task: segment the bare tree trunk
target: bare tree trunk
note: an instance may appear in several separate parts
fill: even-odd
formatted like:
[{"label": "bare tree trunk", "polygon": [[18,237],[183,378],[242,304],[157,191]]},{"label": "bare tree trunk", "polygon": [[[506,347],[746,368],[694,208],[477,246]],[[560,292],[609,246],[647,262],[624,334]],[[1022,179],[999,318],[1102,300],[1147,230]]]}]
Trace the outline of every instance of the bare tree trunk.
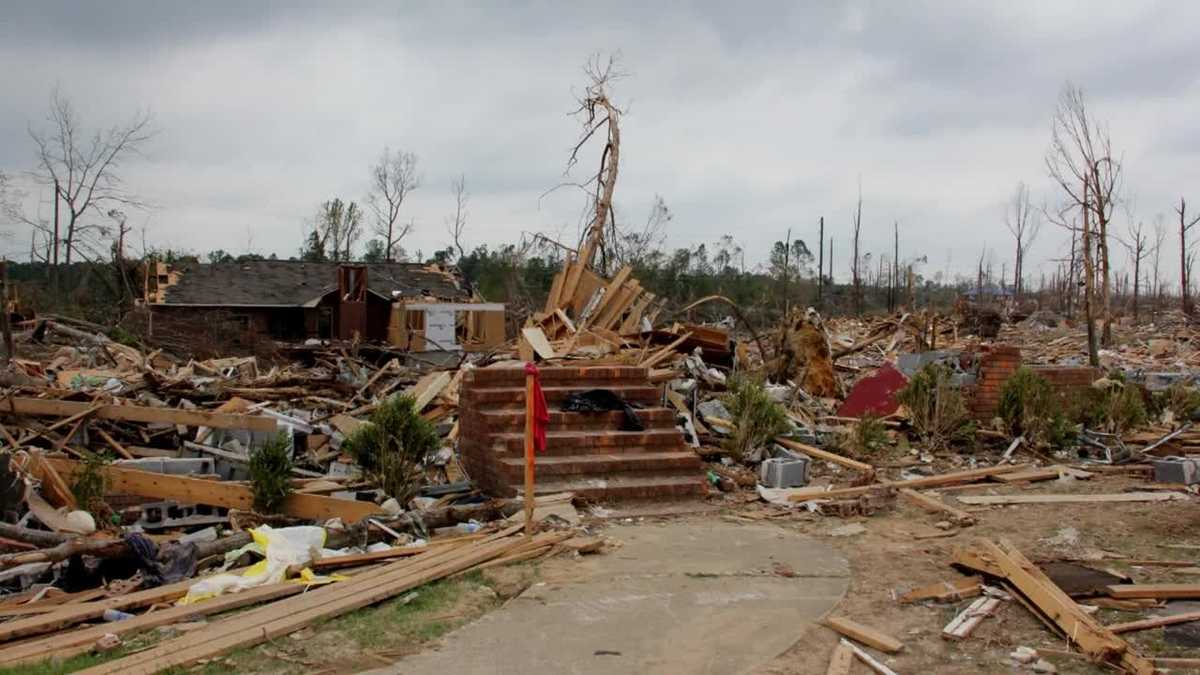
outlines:
[{"label": "bare tree trunk", "polygon": [[819,219],[819,248],[817,298],[817,306],[823,309],[824,273],[824,234],[823,215]]},{"label": "bare tree trunk", "polygon": [[[1085,319],[1087,326],[1087,346],[1090,366],[1099,368],[1098,345],[1094,315],[1094,301],[1095,267],[1092,255],[1092,247],[1089,210],[1085,206],[1082,210],[1083,218],[1082,240],[1084,273],[1085,277],[1084,300]],[[1089,190],[1089,185],[1085,182],[1084,190],[1085,204]]]}]

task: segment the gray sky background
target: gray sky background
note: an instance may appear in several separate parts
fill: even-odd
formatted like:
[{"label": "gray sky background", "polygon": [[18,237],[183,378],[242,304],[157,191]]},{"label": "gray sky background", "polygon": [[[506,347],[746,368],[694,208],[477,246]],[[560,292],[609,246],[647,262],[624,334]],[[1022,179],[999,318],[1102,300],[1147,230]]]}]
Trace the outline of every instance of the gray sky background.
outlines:
[{"label": "gray sky background", "polygon": [[[1004,207],[1019,179],[1030,183],[1036,203],[1059,201],[1043,164],[1057,94],[1067,79],[1084,88],[1094,115],[1106,121],[1125,162],[1126,192],[1137,218],[1170,222],[1180,194],[1200,200],[1200,50],[1194,45],[1200,4],[1181,2],[1023,2],[675,3],[424,3],[110,2],[0,2],[0,169],[12,172],[33,168],[34,150],[26,126],[42,124],[51,90],[57,83],[90,126],[106,126],[148,107],[161,132],[123,177],[157,208],[134,218],[150,243],[202,252],[213,248],[293,255],[317,203],[335,196],[363,200],[370,165],[385,144],[418,153],[425,181],[401,213],[417,225],[405,248],[427,253],[448,243],[444,221],[452,210],[451,181],[464,172],[471,195],[468,243],[501,244],[534,230],[573,240],[586,197],[569,189],[538,199],[559,181],[579,124],[567,115],[583,82],[581,67],[593,51],[620,51],[628,77],[613,88],[613,98],[627,106],[617,194],[618,219],[643,222],[655,194],[661,194],[674,213],[668,246],[692,245],[732,233],[755,263],[788,229],[814,246],[818,215],[835,235],[836,275],[848,276],[848,225],[861,176],[865,248],[890,251],[892,221],[900,221],[902,256],[929,255],[928,273],[970,271],[984,246],[994,249],[996,267],[1012,258],[1011,238],[1003,224]],[[1066,252],[1065,233],[1046,225],[1031,257],[1036,265]],[[13,257],[27,257],[29,234],[18,229],[5,249]],[[1177,269],[1177,238],[1168,236],[1163,273]],[[589,154],[578,168],[591,171],[596,159]]]}]

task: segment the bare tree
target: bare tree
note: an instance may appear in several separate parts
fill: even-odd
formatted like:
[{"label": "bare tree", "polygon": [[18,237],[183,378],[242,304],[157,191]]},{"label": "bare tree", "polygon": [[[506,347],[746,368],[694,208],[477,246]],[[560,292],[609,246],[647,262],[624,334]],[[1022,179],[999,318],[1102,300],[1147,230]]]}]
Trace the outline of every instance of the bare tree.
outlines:
[{"label": "bare tree", "polygon": [[572,151],[567,164],[567,172],[577,163],[580,150],[601,130],[605,130],[606,138],[596,173],[579,186],[592,191],[592,213],[583,244],[580,248],[579,261],[585,266],[591,266],[593,258],[598,250],[604,255],[604,227],[611,227],[615,235],[616,224],[612,203],[619,168],[620,140],[619,122],[623,112],[610,101],[608,86],[623,76],[617,65],[616,57],[611,56],[604,60],[595,54],[584,68],[589,81],[575,113],[583,119],[583,131]]},{"label": "bare tree", "polygon": [[[1111,344],[1110,265],[1108,229],[1120,184],[1121,166],[1119,159],[1114,156],[1108,131],[1088,114],[1082,90],[1068,83],[1061,93],[1052,128],[1051,146],[1046,157],[1048,172],[1065,193],[1068,208],[1079,208],[1083,217],[1082,245],[1085,249],[1085,270],[1090,276],[1093,287],[1098,277],[1101,288],[1102,340],[1105,345]],[[1089,267],[1090,246],[1094,241],[1096,258]],[[1095,297],[1085,299],[1085,306],[1094,309]]]},{"label": "bare tree", "polygon": [[1023,289],[1024,264],[1026,252],[1038,235],[1041,227],[1041,221],[1035,212],[1031,201],[1028,186],[1023,182],[1019,182],[1006,209],[1005,223],[1015,240],[1015,260],[1013,290],[1014,297],[1019,297]]},{"label": "bare tree", "polygon": [[386,146],[378,160],[371,168],[371,187],[366,201],[374,216],[373,231],[384,240],[385,260],[391,263],[395,258],[395,251],[404,237],[411,233],[413,223],[399,224],[399,212],[404,202],[411,192],[419,187],[422,179],[418,172],[418,159],[415,154],[398,150],[394,152]]},{"label": "bare tree", "polygon": [[1179,205],[1175,210],[1179,218],[1180,255],[1181,267],[1181,308],[1187,314],[1191,314],[1193,307],[1189,293],[1191,278],[1191,251],[1187,239],[1187,234],[1200,220],[1200,215],[1195,216],[1189,221],[1186,216],[1186,200],[1181,196]]},{"label": "bare tree", "polygon": [[467,204],[470,197],[466,187],[464,174],[460,174],[459,178],[452,183],[452,189],[455,199],[455,211],[453,217],[447,219],[447,228],[452,240],[452,244],[456,250],[460,259],[466,255],[462,240],[468,218]]},{"label": "bare tree", "polygon": [[1142,221],[1135,222],[1131,216],[1127,228],[1127,238],[1118,240],[1126,248],[1133,266],[1133,299],[1132,306],[1133,316],[1135,323],[1139,318],[1139,300],[1142,276],[1141,271],[1142,261],[1150,254],[1149,243],[1149,238]]},{"label": "bare tree", "polygon": [[1163,245],[1167,235],[1167,231],[1163,221],[1162,214],[1155,216],[1153,244],[1150,249],[1150,254],[1152,262],[1153,275],[1151,293],[1154,299],[1156,311],[1160,307],[1161,297],[1161,285],[1160,268]]},{"label": "bare tree", "polygon": [[[111,208],[144,208],[146,204],[126,188],[119,175],[119,169],[128,158],[141,154],[142,147],[154,136],[149,112],[139,112],[122,124],[88,133],[70,101],[56,89],[52,93],[46,130],[28,130],[37,148],[37,166],[32,176],[38,183],[52,187],[55,196],[54,223],[46,223],[35,217],[26,216],[19,204],[8,203],[7,213],[18,220],[49,233],[54,243],[51,263],[57,265],[60,259],[59,244],[64,249],[63,260],[69,264],[79,249],[81,240],[93,234],[101,234],[108,229],[99,224],[85,223],[83,219],[90,213],[101,215]],[[60,230],[59,203],[65,207],[65,230]]]},{"label": "bare tree", "polygon": [[862,197],[860,184],[857,206],[852,219],[852,255],[851,266],[855,313],[861,315],[863,311],[863,299],[861,269],[862,260],[860,254],[861,221],[862,209]]}]

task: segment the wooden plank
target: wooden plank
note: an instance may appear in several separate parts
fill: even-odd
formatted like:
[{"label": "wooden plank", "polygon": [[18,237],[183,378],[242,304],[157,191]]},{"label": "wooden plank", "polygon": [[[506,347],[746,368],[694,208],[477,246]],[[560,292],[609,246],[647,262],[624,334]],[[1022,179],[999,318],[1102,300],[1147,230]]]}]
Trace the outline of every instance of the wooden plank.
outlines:
[{"label": "wooden plank", "polygon": [[565,281],[566,271],[570,265],[570,257],[568,256],[564,268],[554,275],[551,287],[549,291],[543,311],[547,314],[552,314],[561,307],[560,302]]},{"label": "wooden plank", "polygon": [[1141,598],[1164,599],[1193,599],[1200,598],[1200,584],[1192,584],[1170,583],[1168,584],[1123,584],[1109,586],[1107,590],[1111,597],[1119,599],[1136,599]]},{"label": "wooden plank", "polygon": [[553,359],[557,357],[553,348],[543,331],[539,327],[533,326],[522,328],[522,336],[540,358],[547,360]]},{"label": "wooden plank", "polygon": [[1154,668],[1151,662],[1137,654],[1118,636],[1105,628],[1085,612],[1038,568],[1013,546],[1009,545],[1004,549],[989,540],[979,542],[980,551],[992,559],[1015,589],[1056,625],[1068,639],[1076,644],[1095,661],[1117,663],[1128,672],[1138,675],[1152,675]]},{"label": "wooden plank", "polygon": [[900,603],[904,604],[927,600],[946,601],[956,601],[980,595],[982,591],[982,580],[977,577],[967,577],[949,581],[944,581],[917,588],[900,595],[897,599]]},{"label": "wooden plank", "polygon": [[870,654],[843,637],[839,643],[846,645],[854,654],[857,659],[878,675],[898,675],[897,673],[876,659]]},{"label": "wooden plank", "polygon": [[1188,500],[1187,496],[1178,493],[1132,492],[1130,493],[1096,494],[1053,494],[978,496],[961,496],[956,498],[962,503],[972,505],[1046,504],[1079,503],[1116,503],[1177,501]]},{"label": "wooden plank", "polygon": [[[104,468],[108,489],[114,493],[121,493],[191,504],[202,504],[247,510],[253,510],[253,498],[250,488],[244,484],[200,479],[156,473],[109,465]],[[362,518],[380,513],[380,508],[373,503],[338,499],[323,496],[296,493],[287,497],[282,506],[282,512],[291,516],[321,521],[337,517],[348,523],[356,522]],[[77,461],[58,458],[46,458],[46,462],[64,476],[72,476],[81,469]]]},{"label": "wooden plank", "polygon": [[[227,414],[168,408],[159,408],[143,406],[110,404],[96,407],[91,415],[97,419],[120,420],[147,423],[178,424],[189,426],[204,426],[227,429],[244,429],[260,432],[274,432],[277,428],[275,419],[267,416]],[[20,415],[68,417],[85,412],[93,407],[92,403],[21,397],[11,397],[0,401],[0,412]]]},{"label": "wooden plank", "polygon": [[448,371],[436,371],[427,374],[406,390],[403,395],[414,399],[414,409],[419,412],[423,409],[448,386],[452,378],[452,374]]},{"label": "wooden plank", "polygon": [[848,644],[840,641],[832,653],[826,673],[826,675],[849,675],[855,654]]},{"label": "wooden plank", "polygon": [[588,316],[583,318],[579,324],[580,328],[585,328],[601,316],[604,310],[613,303],[614,297],[620,290],[633,271],[632,266],[625,265],[612,278],[605,287],[604,293],[599,301]]},{"label": "wooden plank", "polygon": [[647,368],[652,368],[665,359],[674,354],[676,348],[690,337],[692,333],[688,332],[661,349],[638,365]]},{"label": "wooden plank", "polygon": [[640,283],[635,280],[621,288],[614,302],[607,307],[605,313],[595,323],[596,327],[606,329],[612,329],[616,323],[624,314],[642,292]]},{"label": "wooden plank", "polygon": [[956,523],[963,526],[970,525],[975,522],[974,517],[970,514],[947,504],[932,496],[918,492],[910,488],[903,488],[899,490],[899,494],[910,502],[927,511],[947,515]]},{"label": "wooden plank", "polygon": [[134,459],[133,455],[102,428],[97,427],[92,430],[97,433],[105,443],[111,447],[117,454],[126,459]]},{"label": "wooden plank", "polygon": [[840,634],[877,649],[886,653],[896,653],[902,650],[904,646],[900,641],[882,632],[844,617],[829,617],[824,620],[825,625]]},{"label": "wooden plank", "polygon": [[943,628],[942,635],[943,639],[961,640],[969,637],[982,621],[993,614],[999,607],[1001,602],[998,598],[986,597],[979,597]]},{"label": "wooden plank", "polygon": [[798,489],[790,492],[789,501],[806,501],[816,499],[828,499],[863,495],[874,490],[889,489],[918,488],[939,487],[952,484],[978,481],[995,475],[1025,469],[1028,465],[1020,465],[987,467],[900,481],[885,481],[868,485],[827,490],[818,487]]},{"label": "wooden plank", "polygon": [[428,550],[428,546],[410,546],[360,554],[336,556],[314,560],[307,566],[316,571],[320,571],[367,564],[376,562],[393,560],[397,558],[415,556]]},{"label": "wooden plank", "polygon": [[813,458],[825,461],[873,476],[876,468],[869,464],[855,460],[783,437],[775,437],[775,442],[785,447],[807,455]]},{"label": "wooden plank", "polygon": [[[298,594],[306,590],[303,585],[291,582],[260,587],[221,596],[203,602],[179,606],[147,613],[117,622],[106,622],[80,630],[60,633],[35,640],[25,641],[0,650],[0,667],[9,668],[50,658],[65,659],[91,650],[97,640],[109,633],[120,635],[172,624]],[[195,583],[194,578],[186,583]]]},{"label": "wooden plank", "polygon": [[53,505],[60,507],[64,506],[73,510],[78,508],[77,502],[72,491],[55,468],[47,462],[41,452],[30,452],[29,469],[42,483],[43,490]]},{"label": "wooden plank", "polygon": [[1093,475],[1092,473],[1059,465],[1054,465],[1040,468],[1034,468],[1024,471],[998,475],[993,477],[993,480],[1004,483],[1025,482],[1032,482],[1054,480],[1066,475],[1083,480],[1090,479]]},{"label": "wooden plank", "polygon": [[1111,631],[1118,634],[1139,631],[1158,627],[1200,620],[1200,610],[1172,615],[1157,617],[1106,626]]},{"label": "wooden plank", "polygon": [[524,537],[476,544],[441,552],[433,552],[389,564],[371,574],[364,574],[350,580],[325,586],[215,622],[183,636],[164,641],[149,649],[81,671],[87,675],[117,674],[128,675],[154,673],[171,668],[184,666],[243,647],[274,639],[315,622],[333,617],[393,597],[418,586],[470,569],[477,565],[505,555],[524,542]]}]

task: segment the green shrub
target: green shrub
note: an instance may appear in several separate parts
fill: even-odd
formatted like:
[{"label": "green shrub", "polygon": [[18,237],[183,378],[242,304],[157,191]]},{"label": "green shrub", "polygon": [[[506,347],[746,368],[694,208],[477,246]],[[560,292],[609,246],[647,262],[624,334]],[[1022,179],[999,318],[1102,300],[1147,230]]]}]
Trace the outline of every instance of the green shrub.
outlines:
[{"label": "green shrub", "polygon": [[411,397],[394,396],[381,404],[372,414],[368,422],[356,430],[343,442],[342,449],[352,456],[367,476],[387,494],[403,504],[415,495],[421,484],[423,464],[430,453],[436,450],[440,442],[434,426],[418,414]]},{"label": "green shrub", "polygon": [[722,399],[732,418],[735,428],[733,433],[725,442],[726,450],[735,458],[740,460],[751,450],[764,446],[774,438],[791,430],[786,410],[771,398],[760,379],[739,375],[729,378],[727,394]]},{"label": "green shrub", "polygon": [[1155,393],[1152,398],[1153,413],[1157,416],[1168,410],[1172,413],[1176,421],[1183,422],[1191,419],[1200,408],[1200,390],[1177,382],[1172,384],[1165,390]]},{"label": "green shrub", "polygon": [[1066,417],[1062,403],[1062,397],[1056,394],[1049,382],[1030,368],[1022,366],[1002,385],[998,411],[1009,433],[1015,436],[1022,436],[1033,446],[1065,444],[1069,442],[1073,427]]},{"label": "green shrub", "polygon": [[1120,434],[1127,430],[1143,425],[1148,421],[1148,415],[1140,388],[1133,384],[1125,382],[1120,375],[1099,380],[1088,389],[1081,392],[1076,399],[1074,419],[1089,428],[1108,433]]},{"label": "green shrub", "polygon": [[880,418],[872,415],[867,415],[862,417],[847,431],[842,434],[837,445],[850,456],[864,457],[875,454],[891,444],[885,426]]},{"label": "green shrub", "polygon": [[80,470],[76,476],[71,486],[71,490],[79,508],[95,514],[106,510],[104,498],[108,486],[104,469],[112,459],[105,453],[99,453],[83,450]]},{"label": "green shrub", "polygon": [[251,452],[249,463],[249,469],[254,511],[265,514],[278,513],[283,502],[292,492],[291,473],[293,465],[286,434],[279,433],[262,447]]},{"label": "green shrub", "polygon": [[946,447],[953,443],[969,440],[973,437],[975,428],[960,388],[951,382],[953,372],[946,366],[931,362],[915,374],[906,386],[897,393],[897,400],[907,408],[913,429],[924,443],[935,449]]}]

